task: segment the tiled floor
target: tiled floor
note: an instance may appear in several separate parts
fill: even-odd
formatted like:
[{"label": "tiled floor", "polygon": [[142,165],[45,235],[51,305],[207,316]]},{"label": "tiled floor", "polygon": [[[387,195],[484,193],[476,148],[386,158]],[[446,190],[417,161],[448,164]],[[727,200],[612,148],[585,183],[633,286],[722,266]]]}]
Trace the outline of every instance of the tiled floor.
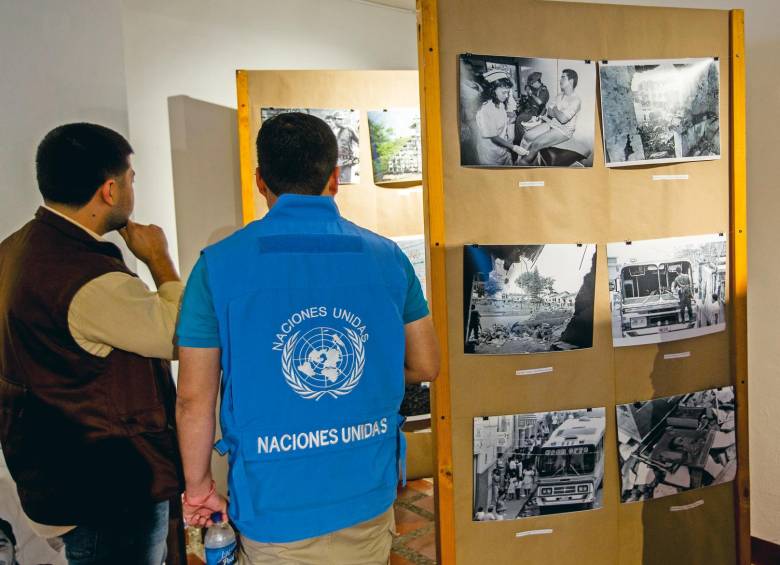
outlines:
[{"label": "tiled floor", "polygon": [[394,541],[391,557],[391,565],[436,565],[436,559],[434,512],[433,485],[432,480],[425,479],[409,482],[406,487],[400,490],[395,505],[396,528],[399,535]]}]

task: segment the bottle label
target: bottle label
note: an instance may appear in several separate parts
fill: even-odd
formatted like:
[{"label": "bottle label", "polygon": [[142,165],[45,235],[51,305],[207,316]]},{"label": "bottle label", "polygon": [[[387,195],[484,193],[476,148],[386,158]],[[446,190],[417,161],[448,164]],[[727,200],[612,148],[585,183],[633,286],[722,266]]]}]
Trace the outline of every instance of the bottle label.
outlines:
[{"label": "bottle label", "polygon": [[232,565],[238,562],[236,552],[237,546],[237,542],[234,541],[228,546],[220,548],[206,548],[205,551],[206,561],[207,565]]}]

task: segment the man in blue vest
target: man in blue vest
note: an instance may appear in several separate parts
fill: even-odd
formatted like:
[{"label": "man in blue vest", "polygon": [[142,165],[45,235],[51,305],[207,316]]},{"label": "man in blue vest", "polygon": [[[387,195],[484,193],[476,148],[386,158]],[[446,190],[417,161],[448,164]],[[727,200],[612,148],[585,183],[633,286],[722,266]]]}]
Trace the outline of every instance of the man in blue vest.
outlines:
[{"label": "man in blue vest", "polygon": [[[387,563],[394,528],[392,508],[398,481],[403,476],[404,446],[399,410],[406,382],[431,381],[438,375],[438,345],[426,302],[410,262],[396,244],[342,218],[333,198],[338,191],[337,141],[325,122],[310,115],[288,112],[265,121],[257,137],[257,186],[270,207],[266,216],[203,251],[186,287],[178,331],[180,350],[177,416],[186,483],[184,506],[187,523],[210,526],[212,512],[227,512],[242,536],[241,563]],[[215,491],[209,461],[215,429],[214,409],[220,384],[222,373],[220,421],[223,438],[215,447],[229,457],[229,503]]]}]

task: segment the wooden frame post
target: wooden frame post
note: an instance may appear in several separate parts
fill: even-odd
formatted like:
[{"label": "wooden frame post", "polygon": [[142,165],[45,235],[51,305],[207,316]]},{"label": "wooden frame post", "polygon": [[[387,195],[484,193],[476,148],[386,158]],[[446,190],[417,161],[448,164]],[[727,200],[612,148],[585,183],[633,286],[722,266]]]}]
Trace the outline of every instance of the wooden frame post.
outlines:
[{"label": "wooden frame post", "polygon": [[452,462],[452,431],[449,369],[447,304],[446,297],[446,257],[445,232],[439,61],[437,20],[438,0],[417,0],[417,24],[420,82],[424,193],[426,211],[426,229],[428,233],[430,269],[431,309],[441,347],[441,368],[438,378],[433,382],[432,407],[432,425],[434,433],[435,459],[435,491],[438,563],[442,565],[455,563],[454,508]]},{"label": "wooden frame post", "polygon": [[251,130],[251,113],[249,105],[249,79],[247,70],[237,70],[236,75],[237,96],[238,106],[237,111],[240,167],[242,210],[242,218],[244,226],[256,219],[254,196],[255,185],[253,176],[248,173],[252,168],[252,140],[254,136]]},{"label": "wooden frame post", "polygon": [[730,110],[730,175],[730,262],[731,268],[730,289],[732,320],[732,366],[737,406],[737,429],[738,469],[735,485],[738,561],[739,565],[751,565],[749,464],[748,374],[747,314],[747,205],[746,142],[746,96],[744,30],[744,10],[731,10],[730,15],[730,85],[731,89]]}]

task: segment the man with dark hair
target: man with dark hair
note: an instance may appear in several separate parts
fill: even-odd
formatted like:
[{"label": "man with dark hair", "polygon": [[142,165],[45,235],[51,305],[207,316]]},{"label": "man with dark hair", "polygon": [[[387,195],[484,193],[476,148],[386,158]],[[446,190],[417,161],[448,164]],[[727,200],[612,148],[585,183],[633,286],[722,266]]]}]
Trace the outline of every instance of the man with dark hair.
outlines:
[{"label": "man with dark hair", "polygon": [[187,523],[210,525],[213,512],[226,512],[226,500],[215,491],[209,461],[215,430],[215,406],[222,372],[220,420],[223,438],[215,446],[220,453],[229,453],[230,516],[242,536],[241,563],[340,563],[387,564],[393,528],[392,506],[399,477],[403,472],[405,447],[399,413],[405,382],[431,381],[438,373],[438,347],[428,309],[412,265],[396,244],[342,218],[335,203],[339,174],[336,139],[326,123],[311,115],[287,112],[264,122],[258,136],[257,186],[270,208],[265,217],[204,250],[188,282],[177,333],[181,350],[177,415],[186,483],[184,510]]},{"label": "man with dark hair", "polygon": [[566,142],[574,136],[577,118],[581,108],[581,101],[578,95],[574,92],[578,83],[578,74],[572,69],[563,69],[559,82],[559,93],[553,104],[548,106],[546,118],[549,126],[548,130],[532,140],[527,149],[527,154],[517,164],[528,166],[535,164],[538,153],[543,149]]},{"label": "man with dark hair", "polygon": [[16,559],[16,547],[17,541],[14,534],[12,525],[4,519],[0,518],[0,565],[18,565],[18,561]]},{"label": "man with dark hair", "polygon": [[[54,128],[39,145],[36,158],[38,185],[45,202],[32,220],[0,244],[0,442],[24,510],[37,534],[47,538],[62,536],[70,563],[124,563],[160,565],[165,558],[169,500],[181,493],[182,478],[174,425],[175,390],[167,360],[173,357],[173,333],[183,287],[169,255],[165,236],[159,227],[136,224],[129,219],[134,203],[132,148],[119,133],[98,125],[78,122]],[[153,292],[125,265],[120,250],[101,236],[117,229],[134,255],[148,266],[159,291]]]}]

